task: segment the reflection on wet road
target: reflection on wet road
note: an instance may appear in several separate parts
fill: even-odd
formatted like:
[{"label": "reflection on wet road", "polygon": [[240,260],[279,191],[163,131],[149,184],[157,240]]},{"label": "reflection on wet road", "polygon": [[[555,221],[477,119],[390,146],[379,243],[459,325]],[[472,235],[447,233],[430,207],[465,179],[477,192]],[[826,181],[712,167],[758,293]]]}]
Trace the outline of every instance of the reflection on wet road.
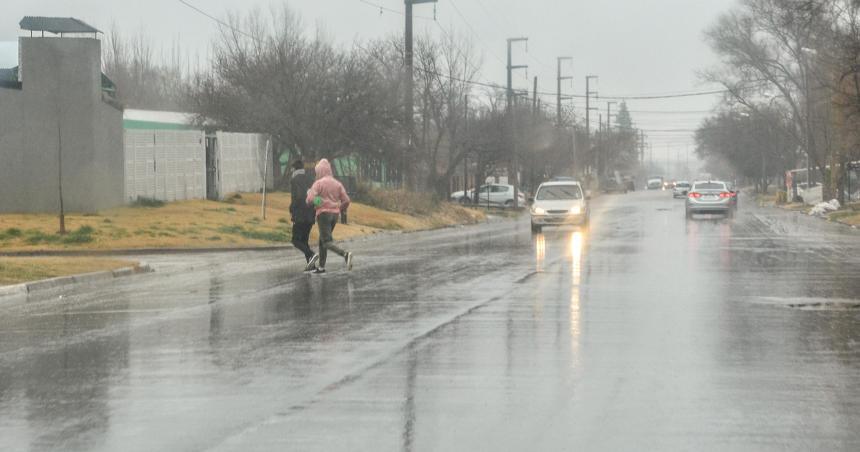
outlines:
[{"label": "reflection on wet road", "polygon": [[297,274],[296,253],[288,252],[150,258],[160,271],[100,286],[82,287],[74,293],[26,299],[0,299],[0,450],[43,449],[80,450],[612,450],[745,449],[860,450],[860,233],[787,213],[742,205],[737,219],[684,219],[683,202],[662,191],[603,197],[594,201],[590,230],[548,228],[533,237],[526,219],[450,230],[374,238],[349,244],[360,255],[353,273],[335,271],[323,277]]}]

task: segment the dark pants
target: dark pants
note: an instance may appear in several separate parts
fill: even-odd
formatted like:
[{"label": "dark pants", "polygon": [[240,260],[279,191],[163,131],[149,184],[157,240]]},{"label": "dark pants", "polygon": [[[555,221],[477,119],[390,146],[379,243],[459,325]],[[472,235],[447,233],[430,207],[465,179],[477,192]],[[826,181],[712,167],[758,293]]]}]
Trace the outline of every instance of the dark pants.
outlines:
[{"label": "dark pants", "polygon": [[334,244],[332,234],[338,220],[338,215],[331,213],[320,213],[317,218],[317,222],[319,234],[319,252],[320,256],[319,267],[324,269],[327,256],[327,251],[330,250],[341,256],[345,256],[347,252]]},{"label": "dark pants", "polygon": [[306,261],[307,263],[314,254],[309,245],[309,239],[312,228],[314,224],[313,223],[295,222],[292,229],[292,244],[305,255]]}]

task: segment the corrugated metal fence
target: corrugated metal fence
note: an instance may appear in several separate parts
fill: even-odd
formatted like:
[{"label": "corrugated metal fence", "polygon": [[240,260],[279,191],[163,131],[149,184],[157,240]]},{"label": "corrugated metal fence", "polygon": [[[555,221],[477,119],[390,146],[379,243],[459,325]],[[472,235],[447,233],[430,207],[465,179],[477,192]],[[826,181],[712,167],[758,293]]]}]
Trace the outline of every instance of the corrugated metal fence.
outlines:
[{"label": "corrugated metal fence", "polygon": [[[237,192],[258,192],[262,187],[265,166],[266,136],[261,134],[216,132],[216,140],[218,151],[218,163],[219,181],[218,192],[221,197]],[[268,168],[269,175],[268,180],[270,188],[272,184],[272,164]]]},{"label": "corrugated metal fence", "polygon": [[139,198],[148,198],[169,201],[206,198],[205,143],[203,132],[190,130],[125,130],[124,144],[125,162],[125,199],[130,203]]}]

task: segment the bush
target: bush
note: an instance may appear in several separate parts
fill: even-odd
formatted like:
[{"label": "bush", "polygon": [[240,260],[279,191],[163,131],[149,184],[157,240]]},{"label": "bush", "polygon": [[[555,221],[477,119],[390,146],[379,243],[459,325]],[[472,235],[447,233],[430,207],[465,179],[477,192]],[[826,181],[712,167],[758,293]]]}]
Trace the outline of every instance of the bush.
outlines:
[{"label": "bush", "polygon": [[400,189],[392,190],[378,189],[367,186],[358,185],[355,195],[357,201],[385,210],[412,215],[420,215],[427,216],[432,214],[438,209],[439,201],[433,194],[413,192]]},{"label": "bush", "polygon": [[92,235],[96,232],[91,226],[86,225],[64,235],[56,234],[47,234],[38,230],[29,230],[26,234],[25,242],[30,245],[62,243],[63,244],[78,244],[89,243],[93,241]]},{"label": "bush", "polygon": [[66,234],[65,236],[62,236],[60,241],[65,244],[77,244],[88,243],[93,241],[92,234],[96,231],[91,227],[85,225],[74,231]]},{"label": "bush", "polygon": [[156,208],[163,207],[165,204],[165,202],[160,200],[144,197],[138,197],[132,204],[133,207]]},{"label": "bush", "polygon": [[22,235],[22,231],[17,228],[9,228],[4,231],[0,231],[0,241],[19,237]]},{"label": "bush", "polygon": [[223,226],[218,229],[219,233],[239,235],[245,238],[249,239],[273,242],[289,242],[291,239],[290,234],[286,232],[276,231],[268,231],[252,229],[246,229],[241,226],[234,225],[232,226]]},{"label": "bush", "polygon": [[242,199],[242,197],[240,193],[234,193],[229,195],[222,201],[225,203],[232,204],[239,203]]}]

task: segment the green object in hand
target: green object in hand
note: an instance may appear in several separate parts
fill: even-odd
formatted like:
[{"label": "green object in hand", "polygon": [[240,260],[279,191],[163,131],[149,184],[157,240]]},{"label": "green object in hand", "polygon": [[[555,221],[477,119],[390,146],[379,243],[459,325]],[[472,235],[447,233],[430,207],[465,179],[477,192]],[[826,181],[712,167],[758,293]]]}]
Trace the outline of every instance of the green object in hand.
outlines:
[{"label": "green object in hand", "polygon": [[315,207],[320,207],[323,203],[323,199],[320,197],[322,196],[316,196],[313,201],[313,203]]}]

